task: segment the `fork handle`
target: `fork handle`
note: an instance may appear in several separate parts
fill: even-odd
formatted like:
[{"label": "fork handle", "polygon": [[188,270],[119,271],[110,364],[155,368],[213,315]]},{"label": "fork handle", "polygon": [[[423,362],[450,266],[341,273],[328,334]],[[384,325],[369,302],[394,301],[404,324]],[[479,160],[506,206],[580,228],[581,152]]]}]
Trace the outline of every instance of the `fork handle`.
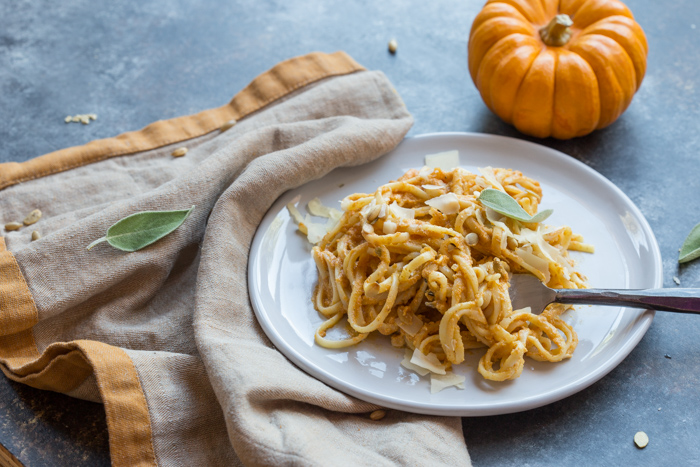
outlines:
[{"label": "fork handle", "polygon": [[616,305],[665,311],[700,314],[700,289],[676,288],[672,289],[641,289],[637,290],[583,289],[557,289],[555,302],[570,304],[611,305]]}]

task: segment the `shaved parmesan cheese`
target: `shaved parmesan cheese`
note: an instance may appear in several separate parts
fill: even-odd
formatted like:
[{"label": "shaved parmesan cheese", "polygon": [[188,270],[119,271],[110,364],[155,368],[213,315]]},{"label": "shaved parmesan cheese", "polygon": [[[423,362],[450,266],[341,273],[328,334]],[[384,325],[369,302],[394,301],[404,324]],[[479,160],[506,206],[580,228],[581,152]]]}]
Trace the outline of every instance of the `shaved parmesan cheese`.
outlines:
[{"label": "shaved parmesan cheese", "polygon": [[460,208],[459,200],[455,194],[450,192],[440,196],[428,200],[424,203],[439,210],[443,213],[447,215],[455,214],[459,212]]},{"label": "shaved parmesan cheese", "polygon": [[289,203],[286,206],[293,220],[297,225],[298,230],[305,235],[309,234],[308,233],[308,229],[304,222],[305,221],[298,209],[296,208],[295,203],[299,201],[300,197],[301,196],[297,196]]},{"label": "shaved parmesan cheese", "polygon": [[451,372],[446,372],[445,375],[441,375],[431,374],[431,393],[433,394],[438,392],[446,388],[451,386],[455,386],[460,389],[465,389],[464,381],[466,380],[464,376],[455,374]]},{"label": "shaved parmesan cheese", "polygon": [[429,372],[429,370],[413,364],[410,360],[412,355],[411,349],[406,349],[404,358],[401,363],[401,365],[410,370],[413,371],[421,376],[426,376]]},{"label": "shaved parmesan cheese", "polygon": [[342,215],[341,211],[323,206],[318,198],[313,199],[307,204],[307,208],[312,214],[322,217],[328,217],[328,220],[324,223],[313,222],[308,213],[304,218],[294,204],[299,201],[300,196],[297,196],[289,203],[286,206],[292,218],[297,225],[299,231],[306,235],[309,242],[313,244],[317,244],[330,231],[336,226]]},{"label": "shaved parmesan cheese", "polygon": [[396,322],[400,328],[410,336],[413,336],[419,332],[423,328],[423,323],[421,319],[414,315],[412,315],[412,320],[410,324],[405,324],[400,319]]},{"label": "shaved parmesan cheese", "polygon": [[304,218],[296,207],[295,204],[300,199],[297,196],[296,201],[292,200],[292,202],[288,203],[286,206],[290,214],[294,221],[298,224],[300,224],[304,222]]},{"label": "shaved parmesan cheese", "polygon": [[445,171],[450,171],[454,168],[460,165],[459,154],[457,150],[454,150],[445,152],[428,155],[425,156],[425,165],[432,168],[439,168]]},{"label": "shaved parmesan cheese", "polygon": [[429,175],[433,172],[433,168],[430,167],[426,165],[419,170],[418,176],[425,177]]},{"label": "shaved parmesan cheese", "polygon": [[395,217],[401,219],[415,219],[415,212],[413,209],[400,207],[395,200],[388,208],[389,213]]},{"label": "shaved parmesan cheese", "polygon": [[341,202],[341,209],[345,211],[347,211],[352,203],[352,199],[351,201],[348,197],[345,197]]},{"label": "shaved parmesan cheese", "polygon": [[318,244],[328,231],[325,224],[316,223],[312,222],[310,217],[311,216],[307,215],[303,223],[307,229],[307,238],[309,242],[313,244]]},{"label": "shaved parmesan cheese", "polygon": [[412,357],[410,361],[413,364],[426,369],[433,373],[442,375],[446,374],[445,367],[440,362],[436,355],[432,352],[425,356],[417,347],[413,353]]},{"label": "shaved parmesan cheese", "polygon": [[506,192],[501,184],[496,178],[495,174],[492,167],[488,166],[483,168],[478,168],[479,171],[484,178],[492,187],[501,191]]},{"label": "shaved parmesan cheese", "polygon": [[525,239],[529,244],[536,245],[545,257],[547,259],[553,262],[557,262],[556,261],[555,257],[559,255],[559,251],[546,242],[543,237],[542,233],[539,229],[535,231],[528,229],[522,229],[520,236]]},{"label": "shaved parmesan cheese", "polygon": [[385,221],[383,225],[383,230],[384,234],[388,234],[387,235],[395,233],[397,230],[397,225],[395,222],[389,221]]},{"label": "shaved parmesan cheese", "polygon": [[426,185],[422,185],[422,188],[429,196],[434,197],[438,196],[444,192],[445,188],[444,186],[427,184]]},{"label": "shaved parmesan cheese", "polygon": [[544,282],[548,283],[551,278],[548,265],[548,261],[535,255],[533,253],[521,248],[517,248],[514,253],[519,257],[528,265],[533,268],[542,272],[545,278]]},{"label": "shaved parmesan cheese", "polygon": [[371,212],[377,207],[375,199],[372,199],[371,201],[360,210],[360,214],[366,219],[367,219]]},{"label": "shaved parmesan cheese", "polygon": [[505,234],[510,237],[514,237],[518,240],[518,236],[514,235],[510,229],[501,219],[505,218],[491,208],[485,207],[486,216],[489,221],[495,226],[497,226],[504,230]]},{"label": "shaved parmesan cheese", "polygon": [[315,216],[323,217],[338,220],[342,217],[342,211],[332,208],[326,206],[322,204],[319,198],[315,198],[308,202],[307,207],[310,213]]},{"label": "shaved parmesan cheese", "polygon": [[543,236],[543,229],[539,228],[535,231],[524,228],[520,235],[529,242],[537,247],[542,254],[544,256],[551,261],[555,262],[561,266],[563,270],[563,274],[566,279],[570,279],[570,275],[574,273],[574,270],[569,262],[558,249],[547,242],[546,241]]}]

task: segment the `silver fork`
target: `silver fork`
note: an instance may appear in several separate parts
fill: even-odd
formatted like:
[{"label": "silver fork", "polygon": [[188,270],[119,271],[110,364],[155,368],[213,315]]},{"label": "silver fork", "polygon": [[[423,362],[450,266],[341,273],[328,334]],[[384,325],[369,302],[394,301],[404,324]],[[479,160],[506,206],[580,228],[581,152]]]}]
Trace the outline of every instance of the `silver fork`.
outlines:
[{"label": "silver fork", "polygon": [[581,304],[619,306],[624,306],[674,312],[700,314],[700,289],[679,288],[667,289],[552,289],[544,285],[534,276],[527,274],[513,274],[510,278],[510,285],[509,292],[513,309],[518,309],[530,306],[533,314],[540,314],[549,303]]}]

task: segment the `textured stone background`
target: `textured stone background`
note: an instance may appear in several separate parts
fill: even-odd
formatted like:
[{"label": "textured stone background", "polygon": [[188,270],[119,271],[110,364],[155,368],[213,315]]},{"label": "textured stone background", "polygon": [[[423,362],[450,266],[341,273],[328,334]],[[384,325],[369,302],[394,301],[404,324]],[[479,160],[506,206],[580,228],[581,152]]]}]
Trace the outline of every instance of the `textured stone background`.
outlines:
[{"label": "textured stone background", "polygon": [[[313,51],[345,50],[364,66],[387,73],[416,119],[411,135],[442,131],[484,132],[527,139],[486,110],[466,71],[466,46],[469,28],[483,1],[293,1],[271,0],[117,2],[104,0],[5,0],[0,7],[0,162],[21,161],[56,150],[140,128],[152,122],[223,105],[255,76],[282,60]],[[560,402],[520,414],[464,419],[465,438],[475,465],[699,465],[700,383],[700,317],[658,313],[646,336],[626,360],[598,383]],[[677,251],[689,231],[700,219],[698,148],[700,60],[696,52],[700,37],[700,1],[627,0],[650,41],[648,73],[629,110],[612,127],[573,141],[536,140],[581,160],[614,182],[638,205],[650,223],[662,249],[664,286],[676,287],[671,278],[678,275],[685,287],[700,286],[700,262],[678,268]],[[105,419],[102,406],[18,385],[0,377],[0,442],[27,465],[109,465]],[[63,123],[66,114],[96,113],[99,119],[88,126]],[[637,430],[647,431],[651,441],[645,450],[636,450],[631,439]],[[395,57],[387,52],[386,44],[394,36],[400,45]]]}]

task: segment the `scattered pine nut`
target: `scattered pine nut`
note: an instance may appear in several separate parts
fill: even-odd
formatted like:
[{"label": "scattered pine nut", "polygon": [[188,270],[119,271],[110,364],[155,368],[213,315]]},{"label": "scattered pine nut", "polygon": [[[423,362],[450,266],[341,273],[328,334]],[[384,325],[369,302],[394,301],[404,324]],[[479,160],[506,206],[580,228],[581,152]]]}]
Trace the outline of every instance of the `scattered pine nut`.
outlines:
[{"label": "scattered pine nut", "polygon": [[14,231],[19,230],[22,226],[22,224],[18,222],[11,222],[4,225],[6,231]]},{"label": "scattered pine nut", "polygon": [[646,447],[649,443],[649,439],[645,432],[640,431],[635,434],[634,438],[634,442],[638,448],[642,449]]},{"label": "scattered pine nut", "polygon": [[23,221],[24,225],[31,225],[37,222],[38,222],[42,215],[41,211],[39,209],[35,209],[27,215]]},{"label": "scattered pine nut", "polygon": [[680,285],[681,283],[680,279],[676,276],[673,276],[673,281],[677,284],[675,285]]},{"label": "scattered pine nut", "polygon": [[173,151],[171,154],[174,157],[181,157],[185,155],[188,151],[188,148],[184,147],[182,147]]},{"label": "scattered pine nut", "polygon": [[388,49],[390,53],[395,54],[397,50],[398,46],[398,44],[396,40],[395,39],[391,39],[388,44]]},{"label": "scattered pine nut", "polygon": [[235,119],[232,119],[225,123],[220,127],[220,132],[222,132],[222,133],[228,130],[234,126],[237,122]]},{"label": "scattered pine nut", "polygon": [[93,113],[89,114],[78,114],[74,116],[69,116],[65,117],[64,122],[68,123],[73,122],[78,122],[86,125],[90,123],[91,120],[97,120],[97,115]]},{"label": "scattered pine nut", "polygon": [[35,230],[35,231],[32,232],[31,236],[31,240],[34,241],[35,241],[41,238],[41,236],[40,232]]},{"label": "scattered pine nut", "polygon": [[383,419],[387,413],[383,410],[376,410],[370,414],[370,419],[374,421],[377,421]]}]

